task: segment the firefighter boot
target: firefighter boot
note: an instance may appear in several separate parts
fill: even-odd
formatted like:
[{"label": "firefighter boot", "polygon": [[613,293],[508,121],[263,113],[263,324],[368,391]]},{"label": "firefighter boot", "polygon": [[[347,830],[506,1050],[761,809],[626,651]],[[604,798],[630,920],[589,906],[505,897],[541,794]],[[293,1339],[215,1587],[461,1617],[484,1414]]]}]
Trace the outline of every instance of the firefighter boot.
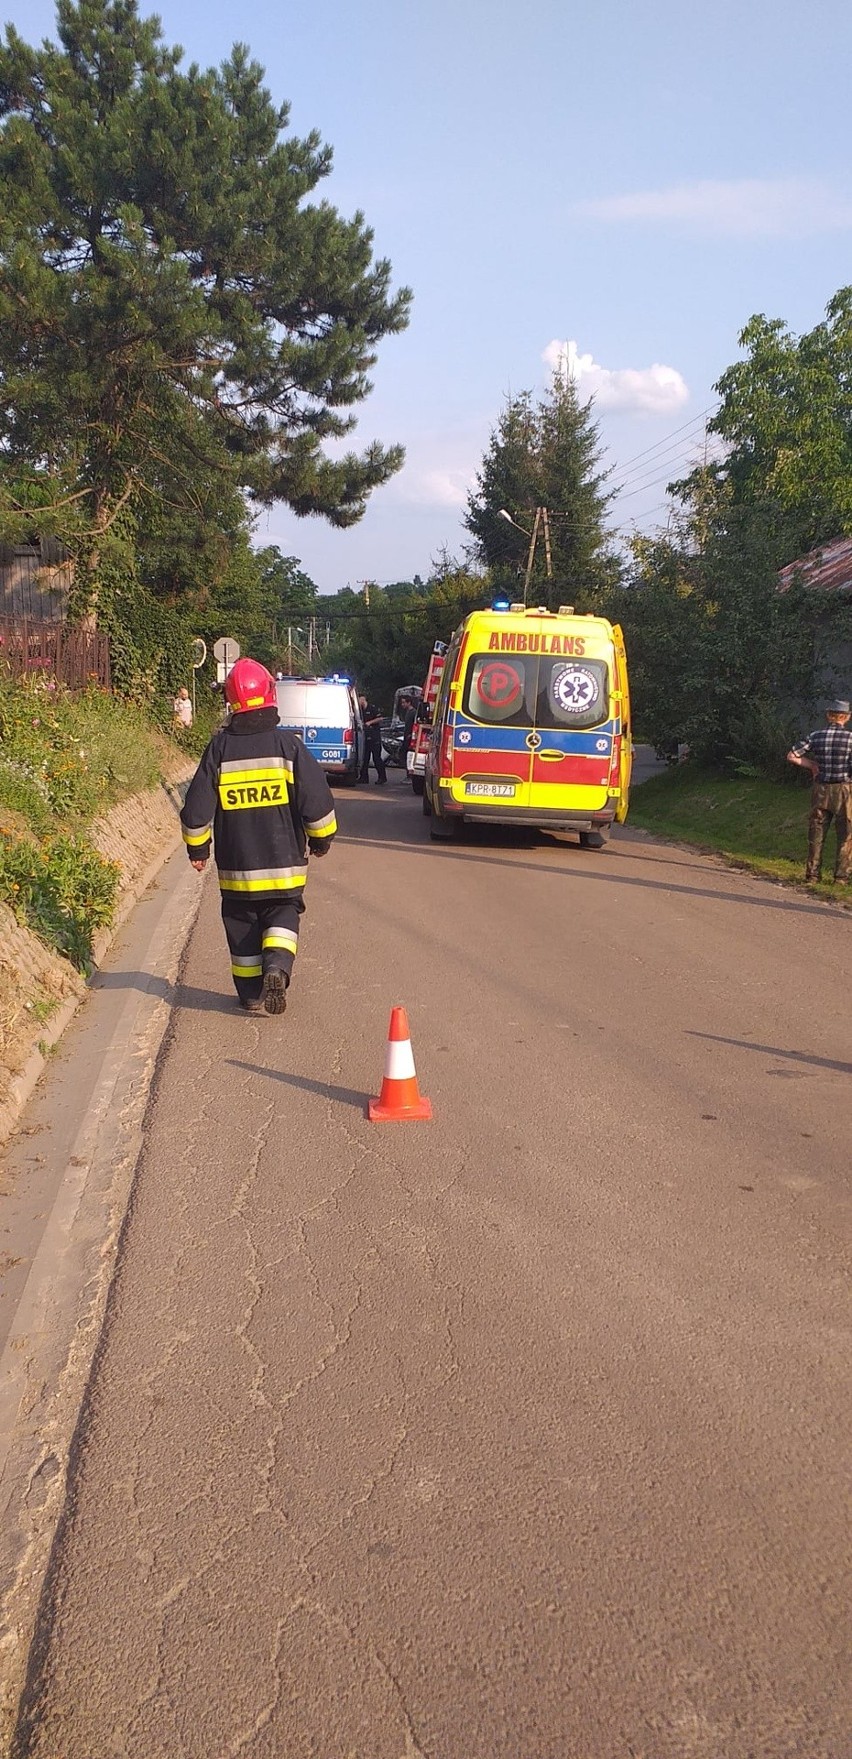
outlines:
[{"label": "firefighter boot", "polygon": [[283,971],[275,969],[269,969],[264,973],[263,988],[263,1006],[269,1015],[282,1014],[286,1011],[287,1002],[286,993],[289,979]]}]

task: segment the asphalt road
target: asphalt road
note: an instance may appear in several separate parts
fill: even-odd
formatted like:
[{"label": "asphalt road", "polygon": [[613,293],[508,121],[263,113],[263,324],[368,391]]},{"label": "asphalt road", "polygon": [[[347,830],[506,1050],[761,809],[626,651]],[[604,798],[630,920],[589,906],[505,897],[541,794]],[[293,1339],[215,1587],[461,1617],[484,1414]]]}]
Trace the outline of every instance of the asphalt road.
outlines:
[{"label": "asphalt road", "polygon": [[[852,921],[840,912],[681,851],[623,835],[604,853],[496,832],[455,846],[430,846],[418,805],[396,775],[388,787],[339,796],[343,835],[314,871],[289,1011],[282,1020],[235,1015],[212,879],[186,953],[176,1011],[150,1093],[143,1151],[49,1583],[17,1754],[47,1759],[766,1759],[847,1759],[852,1750],[849,1623],[849,1237]],[[389,1006],[407,1004],[421,1085],[435,1106],[432,1124],[369,1126],[363,1108],[380,1081]]]}]

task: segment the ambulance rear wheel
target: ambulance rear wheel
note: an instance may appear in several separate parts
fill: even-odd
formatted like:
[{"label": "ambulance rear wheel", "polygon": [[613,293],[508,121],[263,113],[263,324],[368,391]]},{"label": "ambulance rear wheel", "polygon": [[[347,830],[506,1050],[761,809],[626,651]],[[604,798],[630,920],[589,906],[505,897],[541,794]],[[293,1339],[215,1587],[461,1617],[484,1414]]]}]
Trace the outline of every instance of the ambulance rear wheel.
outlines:
[{"label": "ambulance rear wheel", "polygon": [[422,777],[411,777],[411,784],[415,796],[422,796],[425,798],[424,790],[426,786]]},{"label": "ambulance rear wheel", "polygon": [[604,826],[597,830],[591,831],[580,831],[579,838],[581,847],[597,849],[605,847],[610,837],[610,826]]}]

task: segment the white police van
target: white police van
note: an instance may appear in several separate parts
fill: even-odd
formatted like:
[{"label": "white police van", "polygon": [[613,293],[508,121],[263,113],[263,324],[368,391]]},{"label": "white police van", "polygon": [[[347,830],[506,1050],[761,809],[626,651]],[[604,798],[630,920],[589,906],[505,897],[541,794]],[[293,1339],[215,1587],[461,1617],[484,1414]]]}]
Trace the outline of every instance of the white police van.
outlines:
[{"label": "white police van", "polygon": [[340,674],[320,678],[278,677],[276,684],[279,724],[298,735],[328,776],[352,783],[358,780],[364,756],[365,736],[360,706],[352,681]]}]

